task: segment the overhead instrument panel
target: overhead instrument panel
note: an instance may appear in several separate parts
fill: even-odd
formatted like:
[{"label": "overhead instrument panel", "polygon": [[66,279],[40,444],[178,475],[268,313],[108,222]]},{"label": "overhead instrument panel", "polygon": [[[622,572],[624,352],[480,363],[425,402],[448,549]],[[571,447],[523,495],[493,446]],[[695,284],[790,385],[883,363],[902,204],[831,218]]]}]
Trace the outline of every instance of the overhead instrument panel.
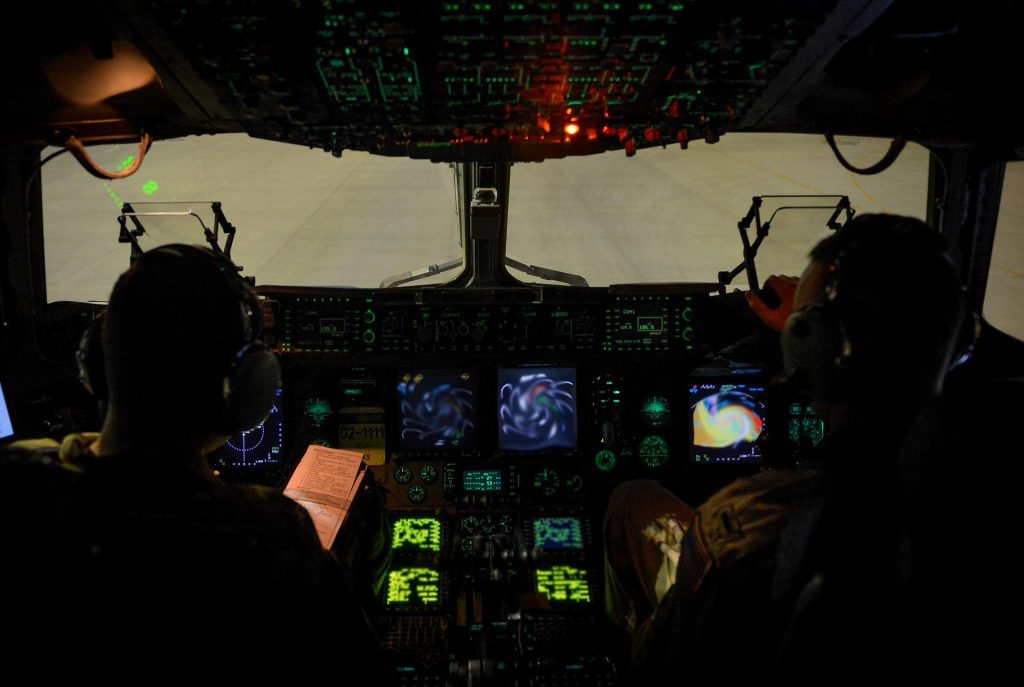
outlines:
[{"label": "overhead instrument panel", "polygon": [[338,154],[345,149],[437,159],[464,159],[477,144],[506,144],[505,158],[530,159],[677,144],[703,138],[713,143],[750,105],[827,15],[821,3],[793,2],[750,3],[737,0],[557,1],[456,0],[410,3],[333,0],[305,3],[246,0],[188,5],[169,0],[150,0],[146,8],[126,8],[127,20],[148,28],[150,39],[158,48],[163,39],[154,33],[158,24],[224,107],[250,135],[316,147]]}]

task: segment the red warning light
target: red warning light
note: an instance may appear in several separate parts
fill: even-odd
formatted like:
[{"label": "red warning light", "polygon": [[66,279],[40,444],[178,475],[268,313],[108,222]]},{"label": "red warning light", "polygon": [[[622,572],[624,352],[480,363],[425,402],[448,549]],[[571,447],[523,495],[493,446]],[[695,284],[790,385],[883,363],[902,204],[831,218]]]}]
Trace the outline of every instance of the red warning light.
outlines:
[{"label": "red warning light", "polygon": [[575,123],[570,123],[564,126],[565,133],[571,136],[577,134],[580,129],[579,125]]}]

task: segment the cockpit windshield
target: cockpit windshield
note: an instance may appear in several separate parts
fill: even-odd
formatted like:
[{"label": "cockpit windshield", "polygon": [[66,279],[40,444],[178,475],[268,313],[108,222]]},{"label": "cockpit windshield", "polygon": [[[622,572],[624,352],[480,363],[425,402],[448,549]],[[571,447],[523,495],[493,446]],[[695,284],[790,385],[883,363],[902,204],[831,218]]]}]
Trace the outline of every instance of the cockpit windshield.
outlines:
[{"label": "cockpit windshield", "polygon": [[[119,241],[118,218],[127,202],[137,214],[146,232],[136,238],[142,249],[170,242],[203,243],[205,230],[214,227],[210,204],[217,201],[235,234],[231,255],[258,284],[371,287],[397,282],[415,285],[444,283],[456,275],[463,255],[459,166],[349,151],[340,159],[298,146],[231,135],[161,141],[154,146],[139,173],[125,180],[99,181],[85,174],[69,155],[52,160],[43,169],[48,300],[103,300],[129,259],[130,246]],[[929,154],[912,143],[886,173],[862,178],[840,168],[821,136],[732,133],[715,145],[645,149],[628,161],[620,152],[512,165],[510,197],[498,199],[507,214],[509,271],[525,282],[558,283],[542,273],[523,273],[516,263],[580,276],[590,286],[644,282],[714,282],[742,261],[742,244],[737,224],[747,213],[754,195],[809,196],[793,203],[824,207],[845,195],[854,212],[888,212],[924,217]],[[764,208],[764,219],[774,220],[757,258],[758,274],[800,273],[809,246],[826,232],[827,209],[774,212],[786,203]],[[852,161],[864,163],[881,157],[889,143],[884,139],[844,138],[838,142]],[[91,151],[101,165],[114,169],[131,165],[134,146],[96,146]],[[744,288],[748,279],[738,274],[736,285]]]}]

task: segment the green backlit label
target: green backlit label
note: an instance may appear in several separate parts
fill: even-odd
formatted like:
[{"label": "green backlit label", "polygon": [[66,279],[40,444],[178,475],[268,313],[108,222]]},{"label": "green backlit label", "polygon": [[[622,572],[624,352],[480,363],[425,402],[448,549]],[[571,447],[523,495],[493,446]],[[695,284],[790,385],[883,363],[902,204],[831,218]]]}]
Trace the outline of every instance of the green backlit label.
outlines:
[{"label": "green backlit label", "polygon": [[441,523],[437,518],[429,517],[405,517],[397,520],[393,526],[392,548],[396,550],[407,549],[439,553],[441,549]]},{"label": "green backlit label", "polygon": [[546,595],[551,602],[564,603],[587,603],[591,601],[590,589],[586,570],[568,565],[560,565],[550,568],[536,570],[537,592]]},{"label": "green backlit label", "polygon": [[412,606],[425,607],[436,607],[440,601],[440,573],[434,569],[419,567],[407,567],[393,570],[389,572],[386,605],[392,607]]}]

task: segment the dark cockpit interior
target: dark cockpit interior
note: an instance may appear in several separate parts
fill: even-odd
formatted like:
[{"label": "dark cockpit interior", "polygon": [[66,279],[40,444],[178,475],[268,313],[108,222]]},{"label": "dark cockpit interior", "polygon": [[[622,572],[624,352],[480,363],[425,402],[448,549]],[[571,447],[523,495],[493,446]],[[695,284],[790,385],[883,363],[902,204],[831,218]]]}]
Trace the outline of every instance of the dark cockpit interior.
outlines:
[{"label": "dark cockpit interior", "polygon": [[[28,4],[1,29],[2,291],[0,440],[95,429],[100,412],[77,384],[73,355],[79,336],[104,305],[90,302],[47,303],[40,154],[49,145],[72,154],[90,174],[109,180],[145,167],[148,149],[185,136],[238,134],[310,148],[341,158],[349,151],[451,164],[455,172],[462,257],[388,278],[379,288],[255,284],[263,300],[264,342],[280,360],[283,383],[267,420],[230,440],[210,461],[223,479],[282,487],[309,445],[361,452],[371,474],[353,507],[353,521],[383,511],[390,563],[368,606],[396,685],[628,685],[628,652],[605,618],[601,519],[612,488],[632,478],[654,479],[696,504],[741,475],[798,463],[828,432],[808,402],[774,396],[769,383],[782,366],[777,342],[733,289],[765,286],[755,258],[775,216],[758,212],[768,195],[736,214],[743,242],[715,280],[590,285],[584,275],[518,261],[507,252],[512,166],[593,154],[620,155],[625,176],[632,157],[650,148],[704,146],[739,132],[824,134],[844,167],[865,175],[884,170],[911,141],[930,151],[926,220],[950,242],[969,304],[982,310],[1006,164],[1024,155],[1024,138],[1015,86],[1023,66],[1016,39],[1024,14],[1019,3],[772,0],[745,2],[714,0],[447,0],[443,2],[113,0],[66,5]],[[865,166],[842,158],[836,136],[874,136],[891,140],[887,153]],[[825,210],[823,229],[838,229],[855,213],[841,188],[838,195],[799,202]],[[125,251],[137,251],[150,218],[126,202],[119,217]],[[92,158],[89,148],[113,143],[139,144],[128,165],[112,170]],[[206,241],[229,254],[234,236],[230,208],[218,209]],[[352,526],[334,544],[340,558],[357,556],[365,531]]]}]

